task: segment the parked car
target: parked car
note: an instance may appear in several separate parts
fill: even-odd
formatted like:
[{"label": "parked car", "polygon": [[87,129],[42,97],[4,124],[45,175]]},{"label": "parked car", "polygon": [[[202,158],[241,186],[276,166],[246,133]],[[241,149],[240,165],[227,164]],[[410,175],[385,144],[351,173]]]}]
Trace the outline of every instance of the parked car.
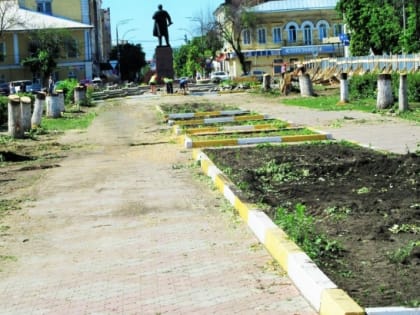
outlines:
[{"label": "parked car", "polygon": [[210,78],[212,82],[217,83],[225,80],[229,80],[230,78],[228,74],[226,72],[222,71],[218,71],[211,74]]},{"label": "parked car", "polygon": [[261,83],[263,81],[263,77],[266,72],[262,70],[253,70],[247,73],[242,75],[242,77],[252,77],[256,79],[257,81]]},{"label": "parked car", "polygon": [[0,83],[0,95],[8,96],[10,94],[9,83],[5,82],[4,83]]},{"label": "parked car", "polygon": [[42,88],[41,84],[37,83],[32,83],[32,84],[27,86],[26,88],[26,92],[36,93],[41,91],[42,89]]},{"label": "parked car", "polygon": [[24,91],[22,92],[27,92],[27,87],[32,85],[32,81],[30,80],[15,80],[17,81],[12,81],[8,84],[10,84],[14,87],[15,93],[21,92],[21,88],[24,87]]}]

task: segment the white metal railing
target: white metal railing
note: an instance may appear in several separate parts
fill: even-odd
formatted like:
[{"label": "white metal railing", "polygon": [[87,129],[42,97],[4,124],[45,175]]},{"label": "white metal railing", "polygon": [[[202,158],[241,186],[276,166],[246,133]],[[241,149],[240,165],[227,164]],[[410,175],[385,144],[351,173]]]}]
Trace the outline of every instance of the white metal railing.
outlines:
[{"label": "white metal railing", "polygon": [[362,69],[366,71],[370,71],[387,69],[391,71],[406,71],[408,72],[420,70],[420,54],[407,54],[405,55],[379,56],[364,56],[354,57],[332,58],[313,59],[307,60],[303,63],[309,68],[318,68],[322,69],[335,68],[344,72],[357,69]]}]

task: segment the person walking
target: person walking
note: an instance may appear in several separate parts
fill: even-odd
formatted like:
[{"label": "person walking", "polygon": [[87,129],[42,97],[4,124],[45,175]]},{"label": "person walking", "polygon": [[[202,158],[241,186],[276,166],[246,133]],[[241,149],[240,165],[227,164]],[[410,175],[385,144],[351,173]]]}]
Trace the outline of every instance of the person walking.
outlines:
[{"label": "person walking", "polygon": [[170,16],[168,12],[164,10],[163,9],[162,4],[158,5],[158,11],[155,12],[153,16],[155,23],[154,22],[153,36],[158,37],[159,45],[160,46],[162,46],[162,37],[164,37],[165,38],[166,46],[170,46],[169,42],[168,25],[169,27],[172,23],[173,24]]}]

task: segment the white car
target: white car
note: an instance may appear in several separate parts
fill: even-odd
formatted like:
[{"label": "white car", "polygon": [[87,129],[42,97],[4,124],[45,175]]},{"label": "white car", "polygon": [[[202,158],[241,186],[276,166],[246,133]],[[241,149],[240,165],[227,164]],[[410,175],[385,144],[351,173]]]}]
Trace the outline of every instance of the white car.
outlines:
[{"label": "white car", "polygon": [[230,78],[228,74],[226,72],[222,71],[218,71],[213,73],[212,73],[210,77],[211,81],[217,83],[225,80],[229,80]]}]

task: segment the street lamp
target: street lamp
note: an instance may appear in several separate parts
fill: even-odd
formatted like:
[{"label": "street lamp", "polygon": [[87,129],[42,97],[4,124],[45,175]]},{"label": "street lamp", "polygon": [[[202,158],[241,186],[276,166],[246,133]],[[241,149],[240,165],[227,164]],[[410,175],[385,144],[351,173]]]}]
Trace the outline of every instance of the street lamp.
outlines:
[{"label": "street lamp", "polygon": [[120,57],[120,49],[119,44],[118,31],[118,27],[121,25],[127,24],[128,22],[132,20],[133,19],[126,19],[119,21],[116,25],[116,36],[117,52],[118,70],[118,76],[119,82],[121,79],[121,74]]}]

